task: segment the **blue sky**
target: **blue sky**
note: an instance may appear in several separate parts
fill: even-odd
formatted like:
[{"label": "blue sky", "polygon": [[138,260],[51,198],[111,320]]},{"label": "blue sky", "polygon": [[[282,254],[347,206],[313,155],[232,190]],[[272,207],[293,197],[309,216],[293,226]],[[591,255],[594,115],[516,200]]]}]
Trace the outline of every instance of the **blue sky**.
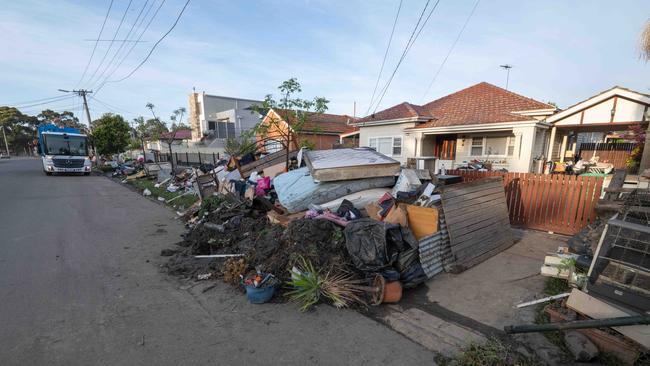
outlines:
[{"label": "blue sky", "polygon": [[[176,28],[159,46],[146,64],[131,77],[123,82],[107,84],[90,103],[93,119],[108,111],[119,112],[129,119],[139,115],[150,115],[144,104],[153,102],[160,117],[167,119],[173,109],[187,105],[187,98],[192,88],[212,94],[261,99],[289,77],[297,77],[303,86],[303,97],[324,96],[330,100],[330,113],[352,114],[355,100],[358,115],[363,115],[367,109],[399,1],[319,1],[224,1],[192,0]],[[482,81],[505,86],[505,73],[498,66],[505,63],[514,65],[510,77],[510,90],[543,101],[552,101],[566,107],[614,85],[650,92],[650,66],[639,59],[637,41],[644,23],[650,15],[646,1],[541,1],[483,0],[432,88],[423,98],[423,93],[457,35],[476,0],[442,0],[398,71],[379,109],[405,101],[417,104],[424,103]],[[0,26],[0,105],[58,96],[57,88],[71,89],[76,87],[90,56],[94,43],[83,40],[96,38],[110,1],[0,0],[3,15]],[[167,0],[138,45],[109,80],[119,79],[130,72],[145,56],[155,41],[170,27],[184,0]],[[404,0],[381,86],[397,61],[426,0]],[[111,39],[129,0],[115,0],[102,39]],[[147,0],[133,0],[117,39],[123,39]],[[40,108],[71,109],[82,115],[77,97],[25,109],[36,114]],[[94,72],[110,43],[101,41],[89,70]],[[96,89],[99,83],[86,80],[79,86]],[[105,60],[105,66],[120,44],[116,42]]]}]

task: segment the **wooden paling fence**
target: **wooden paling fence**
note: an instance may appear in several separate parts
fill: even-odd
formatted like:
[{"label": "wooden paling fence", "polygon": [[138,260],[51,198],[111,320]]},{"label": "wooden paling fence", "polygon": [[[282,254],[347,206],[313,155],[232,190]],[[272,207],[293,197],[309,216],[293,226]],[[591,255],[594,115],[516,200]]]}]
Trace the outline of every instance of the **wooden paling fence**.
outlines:
[{"label": "wooden paling fence", "polygon": [[603,183],[603,177],[586,177],[571,175],[549,175],[526,173],[481,172],[474,171],[450,170],[448,174],[459,175],[463,177],[464,182],[469,182],[487,177],[498,176],[503,176],[510,223],[515,226],[554,232],[569,235],[575,234],[596,218],[595,206],[600,196]]},{"label": "wooden paling fence", "polygon": [[588,160],[594,156],[598,157],[600,162],[607,162],[613,164],[616,169],[625,169],[627,165],[627,160],[635,146],[635,143],[581,143],[579,149],[579,154],[582,159]]}]

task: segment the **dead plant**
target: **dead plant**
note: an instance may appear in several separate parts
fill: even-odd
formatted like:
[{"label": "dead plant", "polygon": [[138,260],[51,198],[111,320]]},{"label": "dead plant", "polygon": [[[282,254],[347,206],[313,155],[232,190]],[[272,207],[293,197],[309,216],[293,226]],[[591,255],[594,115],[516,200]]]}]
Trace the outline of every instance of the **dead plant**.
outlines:
[{"label": "dead plant", "polygon": [[240,280],[240,275],[244,274],[247,268],[247,264],[244,258],[239,258],[231,257],[226,260],[224,264],[223,275],[224,282],[233,284],[237,284]]}]

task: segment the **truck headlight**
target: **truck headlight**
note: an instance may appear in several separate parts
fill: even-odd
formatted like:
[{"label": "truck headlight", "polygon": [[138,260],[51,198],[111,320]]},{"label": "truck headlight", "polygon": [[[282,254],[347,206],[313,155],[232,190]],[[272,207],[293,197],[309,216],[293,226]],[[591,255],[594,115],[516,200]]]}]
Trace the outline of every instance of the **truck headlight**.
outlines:
[{"label": "truck headlight", "polygon": [[91,166],[92,164],[90,158],[86,157],[84,160],[84,166]]},{"label": "truck headlight", "polygon": [[53,160],[51,156],[45,156],[45,163],[48,164],[53,164]]}]

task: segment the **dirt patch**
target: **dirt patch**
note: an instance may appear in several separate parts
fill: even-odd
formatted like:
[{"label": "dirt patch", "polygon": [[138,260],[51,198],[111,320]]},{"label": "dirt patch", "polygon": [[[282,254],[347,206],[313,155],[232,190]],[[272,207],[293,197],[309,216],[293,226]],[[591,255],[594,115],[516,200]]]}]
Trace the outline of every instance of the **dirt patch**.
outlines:
[{"label": "dirt patch", "polygon": [[249,271],[258,269],[284,279],[289,278],[289,270],[294,259],[299,255],[309,259],[318,268],[347,267],[350,262],[347,254],[342,228],[328,220],[308,219],[301,219],[291,222],[288,228],[278,225],[270,224],[264,211],[254,206],[248,206],[238,202],[231,202],[222,205],[208,214],[202,223],[191,229],[179,244],[181,250],[170,258],[165,267],[169,274],[190,276],[207,271],[223,272],[225,259],[194,259],[195,255],[242,254]]}]

